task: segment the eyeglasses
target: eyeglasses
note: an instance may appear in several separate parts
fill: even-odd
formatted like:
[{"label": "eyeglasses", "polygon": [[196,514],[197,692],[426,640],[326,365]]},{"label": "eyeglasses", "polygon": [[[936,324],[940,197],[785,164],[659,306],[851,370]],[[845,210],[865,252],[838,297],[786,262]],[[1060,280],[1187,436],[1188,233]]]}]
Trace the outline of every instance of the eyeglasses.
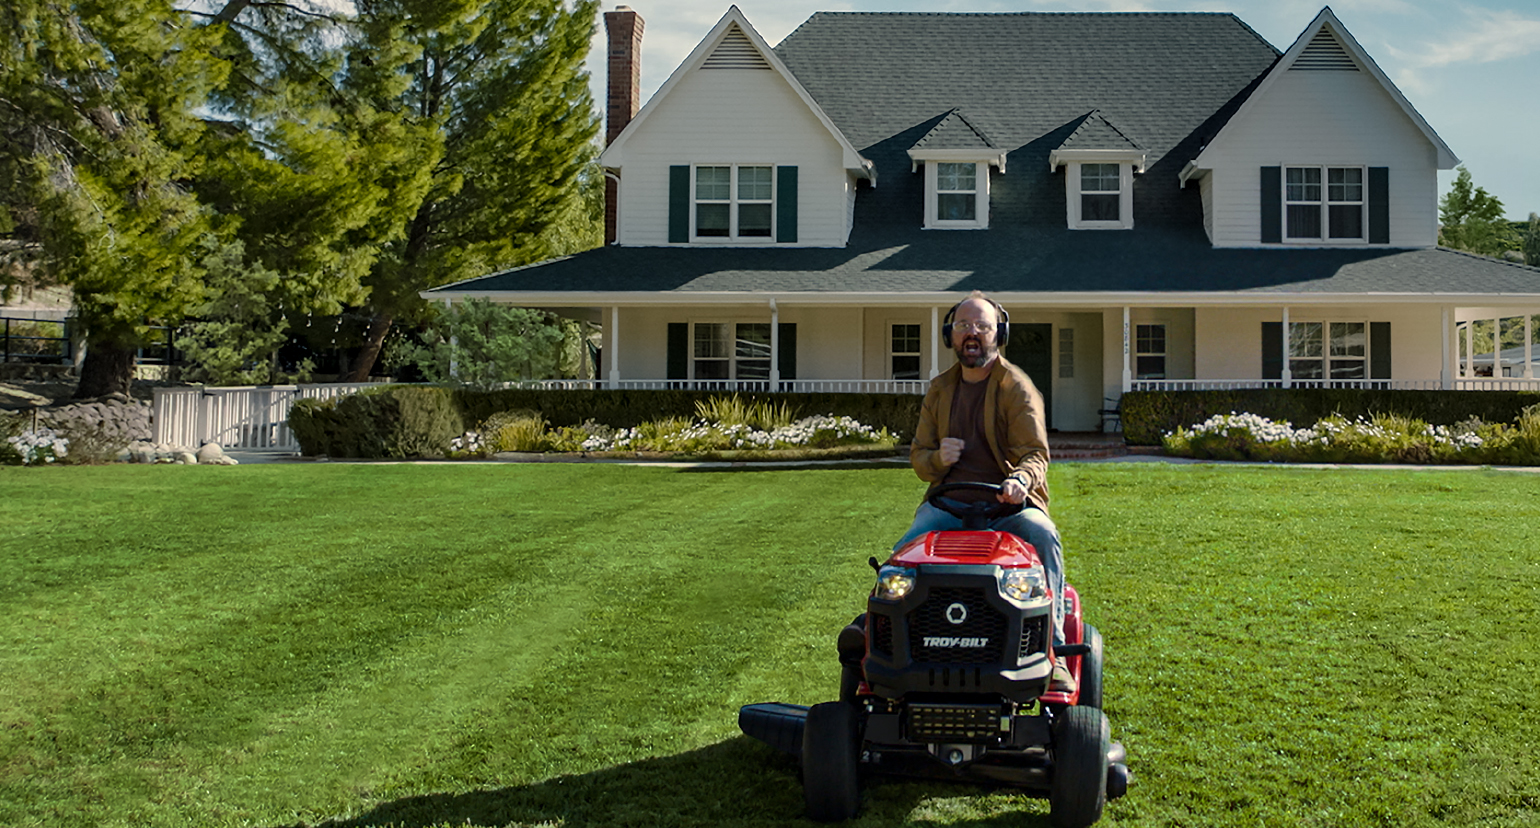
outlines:
[{"label": "eyeglasses", "polygon": [[960,321],[953,323],[953,329],[962,333],[975,332],[982,334],[987,333],[995,329],[995,324],[987,322]]}]

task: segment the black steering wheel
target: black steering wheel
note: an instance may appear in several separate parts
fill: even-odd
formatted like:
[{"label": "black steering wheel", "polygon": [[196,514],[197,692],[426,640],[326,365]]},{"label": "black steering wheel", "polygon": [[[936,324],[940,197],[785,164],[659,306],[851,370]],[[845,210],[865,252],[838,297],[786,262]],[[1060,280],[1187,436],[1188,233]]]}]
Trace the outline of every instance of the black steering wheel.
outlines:
[{"label": "black steering wheel", "polygon": [[947,501],[943,496],[950,492],[964,490],[979,491],[997,495],[1003,491],[1003,485],[989,483],[964,481],[940,484],[927,495],[927,503],[964,521],[965,529],[982,529],[988,520],[1017,513],[1023,509],[1025,503],[1011,503],[994,500],[970,502]]}]

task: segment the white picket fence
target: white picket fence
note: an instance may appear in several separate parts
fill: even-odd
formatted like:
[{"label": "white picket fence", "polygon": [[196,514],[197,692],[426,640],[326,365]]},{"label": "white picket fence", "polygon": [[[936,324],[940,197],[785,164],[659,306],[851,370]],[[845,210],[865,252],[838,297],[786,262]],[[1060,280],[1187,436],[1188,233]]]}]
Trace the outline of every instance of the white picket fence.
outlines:
[{"label": "white picket fence", "polygon": [[153,417],[156,442],[177,446],[196,447],[212,441],[225,448],[298,451],[299,447],[289,428],[287,419],[290,408],[299,399],[340,397],[377,384],[371,383],[192,388],[154,388]]}]

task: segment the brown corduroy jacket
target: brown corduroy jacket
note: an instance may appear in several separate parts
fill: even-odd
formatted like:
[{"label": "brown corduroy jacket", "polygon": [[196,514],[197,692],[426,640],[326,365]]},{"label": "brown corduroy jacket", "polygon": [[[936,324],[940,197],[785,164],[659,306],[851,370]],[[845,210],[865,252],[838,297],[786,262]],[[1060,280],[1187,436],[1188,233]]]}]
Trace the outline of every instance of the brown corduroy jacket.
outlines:
[{"label": "brown corduroy jacket", "polygon": [[[1018,479],[1027,490],[1029,502],[1047,513],[1049,498],[1046,476],[1049,454],[1043,397],[1027,375],[1000,355],[988,375],[984,401],[985,410],[994,414],[984,418],[983,424],[990,449],[1003,474]],[[940,463],[940,440],[949,435],[949,421],[954,396],[961,379],[961,364],[956,364],[932,380],[922,405],[921,417],[911,447],[911,464],[920,478],[931,483],[927,493],[939,485],[951,468]]]}]

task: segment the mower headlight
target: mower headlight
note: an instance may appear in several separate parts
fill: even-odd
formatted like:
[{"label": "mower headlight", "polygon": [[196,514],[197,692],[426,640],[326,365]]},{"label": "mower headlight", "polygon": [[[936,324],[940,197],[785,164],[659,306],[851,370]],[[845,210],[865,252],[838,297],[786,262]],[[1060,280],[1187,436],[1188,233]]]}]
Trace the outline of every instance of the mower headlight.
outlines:
[{"label": "mower headlight", "polygon": [[1026,601],[1040,599],[1048,596],[1045,570],[1040,566],[1003,569],[1000,582],[1002,592],[1018,601]]},{"label": "mower headlight", "polygon": [[916,571],[912,569],[894,566],[884,566],[879,570],[876,591],[876,597],[886,600],[896,601],[902,599],[912,591],[915,583]]}]

